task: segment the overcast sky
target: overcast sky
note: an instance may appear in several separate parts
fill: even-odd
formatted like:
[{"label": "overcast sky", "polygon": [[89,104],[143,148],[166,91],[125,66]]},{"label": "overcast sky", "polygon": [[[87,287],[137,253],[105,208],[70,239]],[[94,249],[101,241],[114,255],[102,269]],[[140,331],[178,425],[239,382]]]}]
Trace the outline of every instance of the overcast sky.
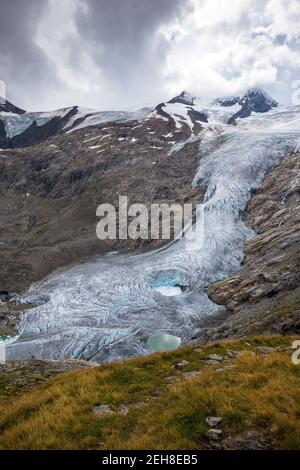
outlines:
[{"label": "overcast sky", "polygon": [[289,102],[293,93],[292,82],[300,79],[300,0],[21,0],[0,0],[0,79],[6,83],[7,99],[27,110],[47,110],[73,105],[79,105],[86,108],[113,109],[159,103],[185,89],[198,96],[212,97],[237,93],[250,86],[261,86],[281,102]]}]

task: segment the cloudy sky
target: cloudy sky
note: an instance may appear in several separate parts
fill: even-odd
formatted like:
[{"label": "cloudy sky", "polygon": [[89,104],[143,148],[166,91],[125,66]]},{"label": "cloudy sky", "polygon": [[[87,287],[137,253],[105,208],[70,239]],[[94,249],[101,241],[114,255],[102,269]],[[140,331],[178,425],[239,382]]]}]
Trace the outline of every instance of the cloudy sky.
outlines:
[{"label": "cloudy sky", "polygon": [[151,104],[164,100],[185,89],[198,96],[212,97],[237,93],[248,87],[261,86],[281,102],[289,103],[293,92],[292,83],[300,78],[300,0],[197,0],[0,0],[0,79],[6,83],[7,99],[28,110],[47,110],[76,104],[88,108],[113,109]]}]

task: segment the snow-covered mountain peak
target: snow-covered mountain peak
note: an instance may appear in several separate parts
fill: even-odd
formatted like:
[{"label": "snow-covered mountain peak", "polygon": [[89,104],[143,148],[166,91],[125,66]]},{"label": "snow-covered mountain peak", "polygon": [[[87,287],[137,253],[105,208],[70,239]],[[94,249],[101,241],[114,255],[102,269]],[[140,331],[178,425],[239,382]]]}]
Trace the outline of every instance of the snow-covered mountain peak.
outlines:
[{"label": "snow-covered mountain peak", "polygon": [[194,98],[191,94],[184,90],[178,95],[169,100],[168,103],[179,103],[192,106],[194,105],[194,101],[195,97]]},{"label": "snow-covered mountain peak", "polygon": [[188,126],[193,134],[197,134],[201,128],[205,127],[205,123],[209,125],[222,125],[226,124],[235,125],[238,118],[245,118],[250,117],[252,113],[265,113],[278,106],[278,103],[263,90],[259,88],[250,88],[241,95],[218,98],[213,100],[205,99],[193,96],[185,91],[165,103],[161,103],[156,109],[158,113],[161,117],[168,117],[174,121],[177,128],[181,128],[185,124]]},{"label": "snow-covered mountain peak", "polygon": [[[255,87],[247,90],[245,94],[240,98],[240,102],[241,104],[246,103],[250,103],[254,107],[258,107],[262,109],[269,108],[277,107],[278,103],[266,92],[259,88]],[[257,111],[260,112],[267,112],[265,111]]]},{"label": "snow-covered mountain peak", "polygon": [[239,106],[239,109],[231,117],[228,122],[230,124],[235,124],[237,118],[245,118],[251,116],[252,112],[261,113],[265,113],[278,106],[278,104],[270,95],[260,88],[254,87],[255,88],[250,88],[243,93],[242,95],[222,98],[217,99],[216,102],[223,107]]}]

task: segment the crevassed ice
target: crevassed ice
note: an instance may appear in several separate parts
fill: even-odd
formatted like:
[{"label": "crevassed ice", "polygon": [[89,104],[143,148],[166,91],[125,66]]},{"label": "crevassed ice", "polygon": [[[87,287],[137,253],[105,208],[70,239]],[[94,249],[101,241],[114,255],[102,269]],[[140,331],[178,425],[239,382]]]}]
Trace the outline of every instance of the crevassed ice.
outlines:
[{"label": "crevassed ice", "polygon": [[[238,270],[243,259],[243,249],[246,242],[254,233],[242,222],[241,213],[245,208],[252,188],[259,186],[266,172],[280,161],[287,152],[294,149],[300,137],[300,107],[281,109],[246,119],[234,127],[219,124],[214,128],[209,126],[199,147],[200,165],[193,184],[201,180],[207,188],[203,204],[204,217],[201,221],[204,226],[202,243],[192,252],[185,238],[165,248],[148,253],[133,256],[117,254],[96,258],[53,277],[31,293],[45,296],[50,301],[23,313],[19,338],[7,347],[7,356],[14,359],[34,357],[48,359],[79,358],[102,362],[149,353],[147,341],[150,336],[166,333],[182,338],[183,342],[189,341],[199,326],[204,325],[208,317],[218,314],[223,308],[210,302],[203,289],[211,283],[225,278]],[[156,290],[160,287],[181,288],[180,295],[168,296]]]}]

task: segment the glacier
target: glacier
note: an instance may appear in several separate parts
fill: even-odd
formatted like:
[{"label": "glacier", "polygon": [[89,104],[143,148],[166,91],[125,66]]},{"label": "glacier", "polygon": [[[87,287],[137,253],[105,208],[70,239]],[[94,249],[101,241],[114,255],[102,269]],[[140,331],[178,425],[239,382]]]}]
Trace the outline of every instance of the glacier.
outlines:
[{"label": "glacier", "polygon": [[[199,148],[199,168],[190,184],[197,185],[200,181],[207,189],[201,206],[204,216],[198,223],[203,224],[203,237],[200,244],[191,248],[189,238],[185,237],[155,251],[139,254],[108,253],[53,276],[42,283],[31,288],[30,293],[32,299],[42,297],[49,300],[23,313],[17,339],[7,346],[7,359],[35,358],[42,359],[63,359],[70,358],[106,362],[149,353],[148,338],[157,334],[169,334],[181,338],[183,344],[189,342],[206,323],[224,312],[224,307],[214,304],[205,293],[205,287],[238,271],[244,258],[244,245],[255,234],[243,223],[242,214],[251,196],[251,190],[259,186],[265,174],[278,163],[289,152],[293,152],[299,144],[300,132],[300,107],[276,108],[264,114],[256,113],[245,119],[238,119],[236,127],[226,124],[223,111],[217,105],[208,109],[211,118],[209,123],[204,123]],[[181,105],[176,103],[176,115]],[[167,112],[174,105],[168,103]]]}]

